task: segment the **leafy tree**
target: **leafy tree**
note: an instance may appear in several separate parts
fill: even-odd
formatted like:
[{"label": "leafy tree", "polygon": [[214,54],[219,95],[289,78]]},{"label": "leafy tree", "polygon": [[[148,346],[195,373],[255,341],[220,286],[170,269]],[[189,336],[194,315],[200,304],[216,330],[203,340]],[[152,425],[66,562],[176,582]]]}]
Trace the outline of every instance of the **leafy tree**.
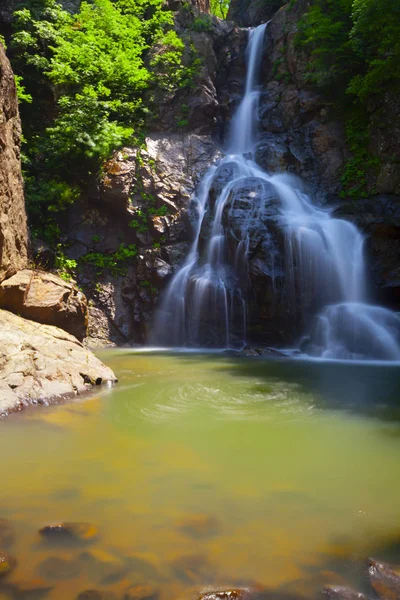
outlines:
[{"label": "leafy tree", "polygon": [[230,0],[210,0],[210,7],[211,13],[218,17],[218,18],[225,19],[227,18],[228,10],[229,10]]},{"label": "leafy tree", "polygon": [[102,162],[117,148],[139,136],[146,116],[151,109],[143,100],[150,89],[172,90],[180,86],[187,75],[182,63],[184,44],[172,28],[173,14],[163,6],[163,0],[96,0],[82,2],[79,12],[73,15],[66,11],[54,0],[27,0],[25,8],[14,12],[14,33],[10,44],[12,62],[18,78],[20,88],[27,100],[33,97],[34,103],[21,105],[25,138],[25,162],[28,209],[36,222],[32,225],[43,230],[44,216],[49,206],[54,213],[76,199],[79,186],[86,181],[88,174],[97,172]]},{"label": "leafy tree", "polygon": [[369,141],[368,122],[368,102],[371,97],[382,95],[382,90],[398,92],[400,87],[400,4],[398,0],[312,0],[311,6],[300,21],[297,43],[308,51],[310,58],[308,80],[322,89],[345,118],[348,145],[354,155],[347,163],[342,179],[344,185],[343,196],[357,197],[369,192],[368,175],[378,170],[379,165],[377,159],[371,155],[368,149]]}]

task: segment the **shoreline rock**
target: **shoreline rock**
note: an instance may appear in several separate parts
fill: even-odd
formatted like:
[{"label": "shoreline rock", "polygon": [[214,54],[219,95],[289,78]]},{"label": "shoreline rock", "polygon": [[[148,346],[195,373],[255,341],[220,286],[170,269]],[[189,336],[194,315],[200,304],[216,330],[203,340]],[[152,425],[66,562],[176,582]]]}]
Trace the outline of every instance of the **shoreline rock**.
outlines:
[{"label": "shoreline rock", "polygon": [[32,404],[47,404],[84,394],[103,384],[114,384],[117,380],[113,372],[98,359],[72,335],[54,326],[39,324],[22,318],[7,311],[0,310],[0,416],[6,416]]}]

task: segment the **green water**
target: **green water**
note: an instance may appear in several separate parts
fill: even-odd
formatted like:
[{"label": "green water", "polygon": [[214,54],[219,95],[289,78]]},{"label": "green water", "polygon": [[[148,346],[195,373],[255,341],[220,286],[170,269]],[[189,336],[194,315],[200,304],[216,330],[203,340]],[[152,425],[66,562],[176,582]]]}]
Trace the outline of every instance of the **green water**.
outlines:
[{"label": "green water", "polygon": [[[34,408],[0,422],[0,517],[9,519],[16,531],[16,540],[10,551],[19,559],[17,569],[2,583],[27,582],[38,577],[52,588],[44,598],[73,600],[81,590],[92,588],[112,590],[119,599],[131,583],[152,585],[165,600],[179,597],[205,586],[252,584],[311,598],[325,582],[361,584],[361,562],[370,555],[399,560],[400,526],[400,369],[395,367],[358,366],[231,358],[218,356],[137,354],[123,350],[104,353],[101,357],[117,372],[119,385],[96,396],[58,406]],[[87,521],[98,527],[98,538],[83,545],[51,545],[36,533],[41,526],[60,521]],[[0,587],[0,599],[9,598],[7,587]],[[54,557],[61,559],[55,566],[47,560]]]}]

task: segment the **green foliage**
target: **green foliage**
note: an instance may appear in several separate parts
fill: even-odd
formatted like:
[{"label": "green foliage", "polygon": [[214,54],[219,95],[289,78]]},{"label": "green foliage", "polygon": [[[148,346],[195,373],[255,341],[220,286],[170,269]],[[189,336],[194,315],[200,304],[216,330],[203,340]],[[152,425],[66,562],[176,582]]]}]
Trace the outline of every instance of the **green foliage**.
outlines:
[{"label": "green foliage", "polygon": [[309,9],[299,24],[299,32],[296,42],[310,54],[308,80],[325,92],[346,120],[347,141],[353,157],[347,163],[342,179],[343,187],[342,196],[355,198],[374,191],[370,178],[377,170],[378,162],[368,150],[369,141],[368,128],[368,104],[373,96],[381,93],[382,89],[391,90],[398,94],[400,90],[400,3],[396,0],[313,0]]},{"label": "green foliage", "polygon": [[221,19],[226,19],[227,17],[228,12],[230,3],[230,0],[210,0],[210,7],[211,13]]},{"label": "green foliage", "polygon": [[74,275],[77,264],[77,260],[67,258],[64,252],[65,248],[62,244],[57,244],[56,250],[55,267],[57,268],[59,276],[66,281],[70,281]]},{"label": "green foliage", "polygon": [[110,272],[113,276],[124,275],[126,271],[127,265],[137,254],[137,248],[135,244],[126,245],[121,243],[117,250],[111,253],[89,252],[80,259],[81,264],[89,264],[95,266],[97,275],[101,275],[106,270]]},{"label": "green foliage", "polygon": [[194,19],[191,25],[191,29],[194,31],[201,32],[206,32],[211,30],[213,25],[211,16],[207,14],[202,14],[200,15]]},{"label": "green foliage", "polygon": [[[368,195],[368,173],[373,173],[379,166],[379,160],[372,157],[368,149],[369,136],[367,123],[359,114],[353,118],[349,118],[346,125],[346,135],[348,146],[352,153],[352,158],[348,160],[343,174],[341,180],[343,187],[341,194],[341,198],[349,198],[356,199]],[[372,188],[371,193],[375,193]]]},{"label": "green foliage", "polygon": [[[96,174],[112,151],[141,137],[141,129],[150,109],[144,97],[151,98],[155,90],[173,90],[185,86],[193,75],[182,63],[184,44],[172,28],[173,14],[164,7],[163,0],[99,0],[83,1],[78,13],[74,16],[64,9],[54,0],[26,0],[23,8],[14,13],[14,33],[11,40],[11,57],[15,72],[20,99],[26,101],[21,107],[26,142],[24,162],[28,205],[33,228],[42,234],[49,207],[64,208],[79,195],[75,192],[85,184],[88,174]],[[61,186],[66,186],[73,190],[68,199]]]}]

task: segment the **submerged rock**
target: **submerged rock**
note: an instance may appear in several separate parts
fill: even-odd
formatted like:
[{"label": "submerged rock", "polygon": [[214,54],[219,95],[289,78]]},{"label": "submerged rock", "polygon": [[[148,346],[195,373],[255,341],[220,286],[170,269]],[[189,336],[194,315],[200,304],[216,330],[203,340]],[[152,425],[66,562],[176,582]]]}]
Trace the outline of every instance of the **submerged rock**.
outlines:
[{"label": "submerged rock", "polygon": [[0,518],[0,548],[8,548],[14,543],[15,537],[14,529],[11,523],[7,519]]},{"label": "submerged rock", "polygon": [[183,533],[193,538],[206,538],[217,534],[220,528],[217,518],[204,514],[198,514],[196,515],[191,515],[180,520],[177,525],[178,529]]},{"label": "submerged rock", "polygon": [[79,561],[84,568],[91,580],[103,584],[109,584],[121,580],[127,572],[127,565],[119,558],[108,552],[98,549],[95,549],[83,552],[79,557]]},{"label": "submerged rock", "polygon": [[72,539],[83,542],[92,541],[98,536],[98,530],[94,525],[89,523],[71,522],[62,523],[46,526],[39,530],[39,533],[43,536],[51,538],[63,538]]},{"label": "submerged rock", "polygon": [[15,558],[6,552],[0,550],[0,579],[1,579],[9,574],[15,569],[17,562]]},{"label": "submerged rock", "polygon": [[368,564],[368,573],[370,582],[375,591],[382,600],[400,600],[400,574],[395,570],[396,568],[390,565],[377,561],[373,559],[369,559]]},{"label": "submerged rock", "polygon": [[323,590],[324,597],[330,600],[367,600],[367,597],[363,594],[357,591],[347,587],[339,585],[326,585]]},{"label": "submerged rock", "polygon": [[194,583],[207,582],[214,579],[215,571],[213,565],[211,565],[206,556],[201,554],[194,554],[190,555],[186,555],[179,557],[173,561],[171,565],[175,576],[183,582],[186,583]]},{"label": "submerged rock", "polygon": [[79,563],[74,560],[70,560],[55,556],[46,559],[40,563],[39,568],[40,575],[51,580],[68,580],[79,576],[81,571]]},{"label": "submerged rock", "polygon": [[112,592],[108,591],[92,589],[90,590],[86,590],[82,592],[77,596],[77,600],[115,600],[116,596]]},{"label": "submerged rock", "polygon": [[13,597],[17,600],[40,600],[46,597],[49,592],[54,588],[45,581],[41,579],[33,579],[31,580],[24,581],[11,584]]},{"label": "submerged rock", "polygon": [[134,585],[129,586],[125,592],[123,598],[125,600],[156,600],[159,596],[159,590],[152,586],[148,584],[140,585],[139,583],[138,585],[134,584]]}]

